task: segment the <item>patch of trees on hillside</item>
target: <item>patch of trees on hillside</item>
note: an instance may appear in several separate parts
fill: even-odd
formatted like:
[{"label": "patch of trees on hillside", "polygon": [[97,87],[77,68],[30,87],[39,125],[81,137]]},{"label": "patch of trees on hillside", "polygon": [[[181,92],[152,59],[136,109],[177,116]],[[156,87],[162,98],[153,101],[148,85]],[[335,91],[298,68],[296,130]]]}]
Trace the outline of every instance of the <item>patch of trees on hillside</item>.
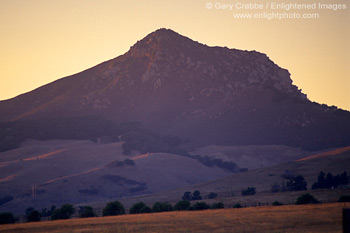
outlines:
[{"label": "patch of trees on hillside", "polygon": [[348,185],[350,180],[349,177],[345,171],[342,173],[334,176],[330,173],[327,173],[327,175],[322,171],[321,171],[318,176],[317,181],[312,185],[312,189],[323,189],[336,188],[339,186],[344,185]]}]

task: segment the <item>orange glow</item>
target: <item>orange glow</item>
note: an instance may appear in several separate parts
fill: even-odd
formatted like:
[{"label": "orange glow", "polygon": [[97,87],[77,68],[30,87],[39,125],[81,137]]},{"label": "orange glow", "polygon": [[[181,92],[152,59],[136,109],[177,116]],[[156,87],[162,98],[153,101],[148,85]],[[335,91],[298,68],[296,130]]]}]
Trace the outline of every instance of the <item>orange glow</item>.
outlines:
[{"label": "orange glow", "polygon": [[[113,0],[94,0],[56,1],[34,0],[30,1],[18,0],[6,0],[1,2],[0,15],[0,99],[7,99],[31,90],[62,77],[73,74],[125,53],[131,46],[151,32],[163,27],[168,28],[202,43],[212,46],[225,46],[245,50],[256,50],[267,54],[274,62],[290,71],[294,83],[306,93],[311,100],[337,106],[350,111],[350,73],[349,58],[350,50],[349,3],[345,0],[336,0],[341,4],[347,4],[347,10],[315,10],[311,12],[320,14],[319,19],[285,19],[281,20],[253,19],[238,19],[233,17],[234,12],[258,12],[249,10],[233,11],[218,9],[206,9],[206,3],[216,3],[210,0],[187,1],[183,0],[175,1],[147,0],[133,1]],[[310,3],[306,0],[293,0],[292,3]],[[231,4],[236,1],[222,0],[221,4]],[[240,3],[250,3],[250,0],[241,0]],[[266,1],[258,0],[254,2],[266,4]]]},{"label": "orange glow", "polygon": [[305,161],[314,159],[337,155],[345,152],[350,151],[350,146],[346,147],[345,147],[330,151],[314,155],[306,157],[307,158],[303,158],[299,160],[296,161],[298,162]]}]

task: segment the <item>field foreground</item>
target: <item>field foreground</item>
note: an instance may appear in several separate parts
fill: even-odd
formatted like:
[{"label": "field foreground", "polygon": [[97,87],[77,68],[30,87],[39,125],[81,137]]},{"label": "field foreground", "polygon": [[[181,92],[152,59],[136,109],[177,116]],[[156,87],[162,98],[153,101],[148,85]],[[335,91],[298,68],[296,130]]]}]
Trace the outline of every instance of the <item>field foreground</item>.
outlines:
[{"label": "field foreground", "polygon": [[122,232],[277,232],[342,232],[342,208],[350,208],[350,204],[338,203],[333,203],[329,204],[307,205],[298,206],[294,205],[271,207],[255,207],[239,209],[227,209],[217,210],[173,212],[150,214],[131,215],[82,219],[75,219],[34,223],[25,223],[0,226],[0,232],[24,232],[28,233],[35,232],[73,232],[82,233],[99,232],[103,233]]}]

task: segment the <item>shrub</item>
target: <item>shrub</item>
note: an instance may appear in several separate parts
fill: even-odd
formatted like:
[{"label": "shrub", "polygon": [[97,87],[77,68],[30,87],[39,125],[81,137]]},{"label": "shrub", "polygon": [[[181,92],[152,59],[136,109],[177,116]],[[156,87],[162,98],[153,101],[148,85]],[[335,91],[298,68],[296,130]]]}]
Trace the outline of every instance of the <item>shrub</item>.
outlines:
[{"label": "shrub", "polygon": [[103,216],[110,216],[121,215],[125,214],[125,210],[123,205],[118,201],[113,201],[115,202],[109,202],[103,210]]},{"label": "shrub", "polygon": [[182,200],[178,202],[177,202],[175,206],[174,205],[174,209],[179,211],[188,210],[190,208],[191,204],[188,200]]},{"label": "shrub", "polygon": [[256,193],[256,188],[254,187],[249,187],[247,188],[242,190],[241,193],[243,196],[250,195],[255,195]]},{"label": "shrub", "polygon": [[26,221],[29,222],[37,222],[41,220],[41,216],[40,212],[34,209],[30,211],[31,212],[26,213]]},{"label": "shrub", "polygon": [[202,198],[200,194],[200,191],[196,190],[197,191],[194,191],[192,196],[192,200],[202,200]]},{"label": "shrub", "polygon": [[15,221],[15,219],[12,213],[8,212],[3,212],[1,213],[0,214],[0,224],[7,224],[14,223]]},{"label": "shrub", "polygon": [[341,196],[338,201],[339,202],[350,202],[350,195],[343,195],[345,196]]},{"label": "shrub", "polygon": [[240,203],[236,203],[238,204],[233,205],[233,208],[242,208],[242,205]]},{"label": "shrub", "polygon": [[82,206],[84,207],[80,207],[80,211],[79,212],[80,218],[83,218],[94,217],[97,215],[94,212],[92,207],[88,206]]},{"label": "shrub", "polygon": [[213,192],[212,192],[208,195],[208,199],[214,199],[219,195],[217,194]]},{"label": "shrub", "polygon": [[168,203],[158,202],[157,202],[153,205],[152,210],[152,212],[162,212],[173,211],[173,209],[174,209],[172,205]]},{"label": "shrub", "polygon": [[132,214],[149,213],[151,213],[151,208],[146,205],[146,204],[142,202],[139,202],[135,204],[130,208],[129,213]]},{"label": "shrub", "polygon": [[210,207],[207,203],[203,202],[199,202],[195,203],[192,207],[194,207],[191,209],[196,210],[205,210],[210,208]]},{"label": "shrub", "polygon": [[307,190],[307,183],[303,176],[299,175],[294,178],[288,181],[286,185],[289,192],[290,191],[296,191]]},{"label": "shrub", "polygon": [[274,206],[279,206],[283,205],[283,203],[278,201],[275,201],[271,204]]},{"label": "shrub", "polygon": [[52,220],[63,219],[68,219],[72,216],[71,215],[75,213],[75,211],[74,207],[70,204],[65,204],[60,207],[62,208],[55,209],[51,217]]},{"label": "shrub", "polygon": [[187,191],[185,192],[184,193],[182,197],[182,200],[188,200],[188,201],[192,200],[192,196],[191,192]]},{"label": "shrub", "polygon": [[314,197],[310,194],[308,193],[302,195],[297,198],[296,204],[316,204],[320,202]]},{"label": "shrub", "polygon": [[223,209],[224,207],[224,203],[220,202],[216,202],[218,203],[213,203],[210,207],[210,209]]}]

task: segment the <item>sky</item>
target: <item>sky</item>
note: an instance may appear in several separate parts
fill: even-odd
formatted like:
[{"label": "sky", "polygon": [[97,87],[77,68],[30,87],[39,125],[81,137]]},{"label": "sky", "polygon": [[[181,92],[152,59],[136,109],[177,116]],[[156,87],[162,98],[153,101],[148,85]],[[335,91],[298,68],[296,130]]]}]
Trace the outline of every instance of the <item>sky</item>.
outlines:
[{"label": "sky", "polygon": [[350,110],[350,26],[350,3],[345,0],[236,0],[109,0],[0,0],[0,100],[12,98],[63,77],[71,75],[123,54],[134,44],[150,33],[160,28],[169,28],[196,41],[212,46],[224,46],[244,50],[255,50],[266,54],[279,66],[289,70],[293,82],[313,101]]}]

